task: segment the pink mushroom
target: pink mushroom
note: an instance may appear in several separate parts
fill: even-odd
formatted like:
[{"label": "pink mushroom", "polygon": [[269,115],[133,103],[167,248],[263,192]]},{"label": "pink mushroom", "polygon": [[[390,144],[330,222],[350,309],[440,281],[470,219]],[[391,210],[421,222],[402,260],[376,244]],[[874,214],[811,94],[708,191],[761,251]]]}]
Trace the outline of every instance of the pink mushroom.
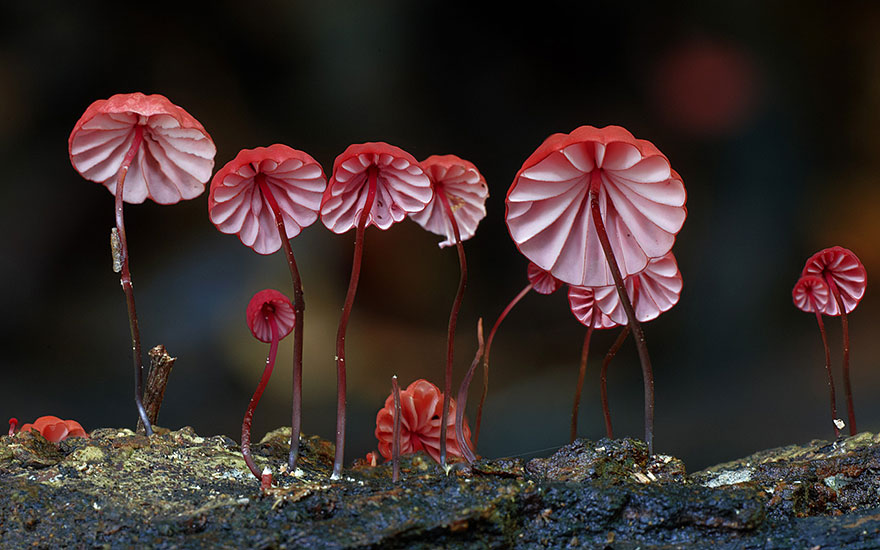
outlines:
[{"label": "pink mushroom", "polygon": [[519,249],[526,257],[564,282],[572,285],[594,287],[615,284],[636,341],[642,367],[645,398],[645,438],[649,451],[653,453],[653,376],[643,332],[625,290],[623,279],[644,269],[650,258],[658,258],[669,252],[686,216],[686,194],[681,178],[671,168],[668,159],[650,142],[634,138],[627,130],[614,126],[599,129],[583,125],[571,133],[551,135],[523,164],[508,192],[506,200],[506,220],[511,236]]},{"label": "pink mushroom", "polygon": [[292,280],[295,316],[293,368],[292,433],[288,464],[289,471],[294,471],[298,457],[302,417],[302,363],[305,301],[299,272],[289,240],[317,220],[322,195],[326,187],[326,179],[320,164],[306,153],[281,144],[274,144],[269,147],[243,150],[231,161],[218,171],[211,182],[208,205],[209,216],[213,224],[223,233],[238,235],[241,242],[260,254],[268,255],[276,252],[283,246]]},{"label": "pink mushroom", "polygon": [[321,219],[326,227],[337,234],[356,228],[355,246],[351,276],[337,334],[336,354],[337,372],[337,416],[335,457],[332,478],[340,478],[344,456],[346,395],[345,340],[347,326],[357,289],[362,258],[365,228],[371,224],[383,230],[400,221],[408,214],[422,211],[430,201],[433,195],[430,181],[414,157],[401,149],[382,142],[350,145],[335,161],[332,175],[322,199],[320,211]]},{"label": "pink mushroom", "polygon": [[828,286],[831,297],[822,309],[821,314],[841,317],[843,340],[843,372],[844,386],[847,402],[850,436],[857,433],[855,413],[849,373],[849,336],[847,314],[853,311],[864,295],[867,281],[867,274],[863,265],[855,254],[846,248],[836,246],[819,251],[808,259],[801,275],[814,275],[823,278]]},{"label": "pink mushroom", "polygon": [[844,423],[838,418],[836,404],[836,394],[831,366],[830,350],[828,345],[827,336],[822,318],[822,311],[827,305],[830,299],[830,290],[824,279],[813,275],[801,276],[794,287],[792,294],[795,306],[803,311],[815,314],[822,340],[825,353],[825,366],[827,375],[830,396],[831,416],[835,437],[839,437],[839,430]]},{"label": "pink mushroom", "polygon": [[287,296],[276,290],[266,289],[254,294],[247,307],[246,314],[247,324],[256,339],[271,344],[263,374],[256,390],[251,399],[243,420],[241,449],[245,461],[253,475],[262,483],[264,479],[264,472],[257,467],[251,455],[250,444],[252,419],[256,407],[272,374],[277,354],[278,343],[293,330],[296,315],[293,306]]},{"label": "pink mushroom", "polygon": [[164,95],[116,94],[106,100],[98,100],[91,104],[74,126],[69,138],[69,154],[72,165],[84,178],[100,183],[115,195],[115,227],[111,233],[114,271],[120,274],[129,317],[135,375],[135,399],[138,412],[148,435],[152,435],[152,427],[142,403],[143,389],[143,370],[138,323],[132,285],[123,215],[123,202],[139,204],[148,198],[160,204],[172,204],[184,199],[193,199],[202,193],[213,169],[216,149],[212,140],[201,124],[182,108],[172,104]]},{"label": "pink mushroom", "polygon": [[[488,196],[488,189],[484,178],[473,164],[454,155],[433,155],[419,163],[430,180],[434,192],[431,200],[423,210],[409,215],[412,219],[427,230],[446,237],[446,241],[440,243],[440,247],[456,245],[460,266],[460,281],[448,322],[446,365],[444,379],[444,394],[443,419],[448,418],[451,395],[452,373],[454,354],[454,338],[458,316],[467,282],[467,263],[462,241],[473,237],[478,223],[486,216],[485,203]],[[441,424],[441,465],[446,466],[446,422]]]},{"label": "pink mushroom", "polygon": [[[19,432],[25,432],[33,430],[38,432],[49,441],[57,443],[70,437],[88,437],[88,435],[79,423],[73,420],[63,420],[54,416],[41,416],[33,423],[27,423],[21,426]],[[13,435],[12,430],[13,426],[10,425],[10,435]]]}]

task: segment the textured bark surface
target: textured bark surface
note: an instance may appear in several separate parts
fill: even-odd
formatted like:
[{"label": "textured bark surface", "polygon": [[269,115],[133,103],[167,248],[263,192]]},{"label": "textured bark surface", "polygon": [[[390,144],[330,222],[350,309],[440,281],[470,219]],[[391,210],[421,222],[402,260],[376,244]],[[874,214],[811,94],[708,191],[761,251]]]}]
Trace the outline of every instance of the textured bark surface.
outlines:
[{"label": "textured bark surface", "polygon": [[263,492],[246,468],[236,443],[225,436],[199,437],[189,428],[171,432],[160,428],[152,439],[128,430],[98,429],[88,438],[73,438],[54,445],[34,432],[0,437],[0,546],[6,548],[45,547],[264,548],[709,548],[865,548],[878,548],[880,536],[880,437],[865,433],[831,443],[822,441],[767,451],[689,475],[679,459],[662,455],[648,456],[644,443],[632,440],[575,441],[548,458],[483,460],[470,467],[457,462],[447,476],[424,454],[404,456],[400,483],[391,483],[391,466],[355,465],[339,481],[329,481],[333,457],[333,445],[316,437],[303,438],[300,470],[286,473],[289,428],[270,432],[253,450],[258,466],[275,470],[275,485]]}]

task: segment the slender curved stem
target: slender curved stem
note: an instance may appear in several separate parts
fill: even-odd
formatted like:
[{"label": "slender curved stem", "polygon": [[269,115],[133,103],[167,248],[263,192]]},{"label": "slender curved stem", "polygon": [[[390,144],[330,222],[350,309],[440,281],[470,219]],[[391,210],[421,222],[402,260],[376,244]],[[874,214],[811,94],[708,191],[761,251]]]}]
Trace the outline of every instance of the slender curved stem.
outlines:
[{"label": "slender curved stem", "polygon": [[454,341],[458,315],[460,310],[467,282],[467,266],[465,253],[463,247],[457,222],[444,192],[440,190],[437,194],[444,208],[453,231],[460,267],[460,280],[449,319],[447,338],[447,352],[444,381],[444,397],[442,413],[440,440],[440,465],[445,469],[447,454],[447,432],[448,428],[447,421],[449,413],[452,387],[452,377],[454,354]]},{"label": "slender curved stem", "polygon": [[843,376],[845,393],[847,401],[849,427],[850,435],[856,435],[857,431],[853,397],[851,387],[849,372],[849,363],[850,349],[847,313],[836,284],[831,277],[830,274],[826,274],[826,281],[830,289],[840,311],[843,342]]},{"label": "slender curved stem", "polygon": [[579,367],[578,376],[573,405],[571,418],[570,433],[570,442],[574,442],[577,436],[577,429],[579,405],[586,369],[589,351],[591,336],[594,329],[593,325],[596,321],[596,316],[594,313],[592,322],[588,328],[583,342]]},{"label": "slender curved stem", "polygon": [[832,424],[834,428],[835,438],[838,438],[840,434],[836,423],[838,418],[836,403],[836,394],[831,366],[830,350],[828,344],[827,337],[822,316],[812,297],[810,297],[812,308],[815,313],[817,322],[821,336],[825,354],[825,366],[828,379],[828,384],[830,396],[830,404],[831,408]]},{"label": "slender curved stem", "polygon": [[395,374],[392,378],[392,391],[394,406],[393,431],[392,450],[392,458],[393,464],[392,481],[396,483],[399,479],[400,465],[400,434],[401,414],[400,393],[397,376]]},{"label": "slender curved stem", "polygon": [[272,332],[270,348],[263,374],[256,390],[251,399],[245,414],[242,425],[241,448],[242,454],[248,467],[255,477],[262,482],[263,478],[262,471],[258,469],[251,455],[250,443],[251,441],[251,428],[254,411],[264,391],[272,373],[276,358],[279,339],[277,331],[276,324],[269,322]]},{"label": "slender curved stem", "polygon": [[299,439],[301,431],[302,411],[302,365],[305,303],[300,276],[284,223],[282,213],[275,198],[268,185],[264,174],[258,173],[255,177],[255,181],[273,212],[281,241],[284,250],[291,275],[294,293],[293,307],[295,313],[293,367],[293,388],[291,437],[288,466],[288,472],[294,472],[299,454]]},{"label": "slender curved stem", "polygon": [[368,189],[365,203],[357,224],[354,254],[350,281],[338,328],[336,348],[337,380],[337,409],[336,442],[332,479],[339,479],[342,470],[344,457],[346,398],[345,339],[347,326],[357,289],[363,252],[365,229],[376,194],[378,169],[374,166],[369,166],[367,170],[368,176]]},{"label": "slender curved stem", "polygon": [[600,395],[606,429],[606,435],[609,440],[614,438],[607,393],[607,371],[610,363],[623,344],[630,331],[628,324],[621,331],[604,358],[600,374]]},{"label": "slender curved stem", "polygon": [[489,377],[489,357],[491,346],[497,331],[501,323],[506,317],[515,305],[533,288],[533,284],[529,283],[515,296],[505,308],[494,323],[489,335],[485,348],[485,352],[483,358],[483,384],[481,397],[478,406],[475,422],[475,428],[473,436],[473,444],[476,449],[478,443],[481,425],[481,421],[484,404],[487,396]]},{"label": "slender curved stem", "polygon": [[126,299],[132,343],[132,350],[135,375],[135,400],[137,410],[148,436],[153,435],[153,429],[143,404],[143,364],[141,353],[140,337],[128,256],[127,242],[123,215],[124,193],[124,184],[128,170],[143,142],[143,126],[136,125],[133,141],[124,158],[118,173],[115,191],[115,211],[116,233],[120,245],[119,252],[121,268],[120,281]]},{"label": "slender curved stem", "polygon": [[596,169],[592,171],[589,198],[593,221],[619,296],[627,316],[629,325],[635,339],[640,359],[643,377],[645,416],[645,441],[648,447],[649,453],[653,455],[654,391],[653,375],[643,330],[637,319],[631,302],[628,296],[602,218],[598,198],[598,194],[601,183],[600,169]]},{"label": "slender curved stem", "polygon": [[478,347],[473,360],[460,386],[456,406],[456,414],[455,423],[456,439],[463,456],[470,464],[476,460],[476,456],[465,438],[463,428],[468,389],[477,366],[484,353],[484,346],[482,318],[479,318],[477,326],[477,333]]}]

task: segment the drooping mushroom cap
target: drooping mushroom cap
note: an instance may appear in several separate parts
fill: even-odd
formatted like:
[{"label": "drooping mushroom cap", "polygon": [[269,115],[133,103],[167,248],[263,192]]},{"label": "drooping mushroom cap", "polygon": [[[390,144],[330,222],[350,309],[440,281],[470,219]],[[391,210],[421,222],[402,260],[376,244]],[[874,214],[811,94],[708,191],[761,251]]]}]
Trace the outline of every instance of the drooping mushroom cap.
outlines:
[{"label": "drooping mushroom cap", "polygon": [[271,289],[265,289],[255,294],[248,304],[246,312],[247,323],[253,335],[262,342],[270,343],[272,339],[272,327],[274,326],[279,341],[288,335],[292,330],[295,320],[295,313],[292,305],[288,297],[279,291]]},{"label": "drooping mushroom cap", "polygon": [[812,275],[806,275],[800,277],[793,289],[792,295],[795,306],[801,310],[810,313],[816,312],[817,310],[821,313],[827,306],[828,301],[831,299],[829,287],[821,277]]},{"label": "drooping mushroom cap", "polygon": [[[661,258],[650,259],[644,270],[625,279],[624,285],[634,309],[638,321],[645,322],[655,319],[662,313],[672,308],[679,300],[683,284],[682,277],[673,254],[669,252]],[[600,310],[611,317],[615,322],[622,325],[627,323],[627,317],[615,285],[594,288],[596,302]]]},{"label": "drooping mushroom cap", "polygon": [[27,423],[21,426],[20,432],[26,432],[30,430],[36,430],[49,441],[55,442],[59,442],[69,437],[88,437],[88,435],[79,423],[73,420],[63,420],[54,416],[42,416],[33,423]]},{"label": "drooping mushroom cap", "polygon": [[599,309],[596,303],[594,288],[588,287],[570,286],[568,295],[571,311],[582,325],[596,329],[606,329],[615,327],[621,325]]},{"label": "drooping mushroom cap", "polygon": [[440,192],[445,195],[457,223],[461,241],[467,240],[473,236],[479,223],[486,215],[485,203],[488,196],[488,189],[485,180],[475,165],[454,155],[432,155],[420,163],[421,167],[430,180],[433,187],[434,193],[428,205],[419,212],[410,214],[410,218],[427,230],[447,238],[438,245],[442,247],[455,245],[454,232],[447,213],[440,200]]},{"label": "drooping mushroom cap", "polygon": [[589,206],[589,192],[593,173],[598,170],[599,179],[598,202],[611,245],[623,277],[637,273],[646,267],[649,258],[661,257],[670,250],[686,216],[686,194],[681,178],[670,166],[668,159],[650,142],[635,138],[625,129],[613,125],[600,129],[584,125],[570,134],[553,134],[527,159],[516,176],[506,198],[506,220],[511,236],[519,249],[527,258],[570,285],[597,287],[614,283],[595,230]]},{"label": "drooping mushroom cap", "polygon": [[257,175],[261,174],[281,212],[288,240],[294,237],[304,228],[316,221],[323,193],[326,187],[326,178],[319,163],[306,153],[281,144],[274,144],[269,147],[243,150],[215,174],[210,185],[208,207],[210,220],[223,233],[238,235],[242,243],[261,254],[272,254],[281,248],[282,244],[272,208],[257,184]]},{"label": "drooping mushroom cap", "polygon": [[400,221],[408,214],[418,212],[425,208],[433,194],[430,181],[414,157],[401,149],[383,142],[370,142],[351,145],[335,159],[333,172],[323,197],[320,210],[321,220],[327,228],[337,234],[346,232],[357,225],[360,215],[364,208],[369,190],[368,175],[371,165],[377,174],[377,191],[365,226],[373,225],[383,230]]},{"label": "drooping mushroom cap", "polygon": [[540,294],[548,295],[553,293],[561,287],[564,283],[555,277],[547,271],[542,269],[535,264],[530,262],[527,268],[527,276],[529,281],[532,285],[532,289]]},{"label": "drooping mushroom cap", "polygon": [[147,197],[160,204],[172,204],[184,199],[191,199],[201,195],[213,170],[216,149],[212,140],[201,124],[181,107],[175,105],[162,95],[145,95],[141,93],[116,94],[108,99],[96,101],[89,106],[73,128],[69,138],[69,156],[74,168],[85,178],[102,184],[115,195],[117,176],[125,156],[133,144],[137,126],[143,127],[143,141],[126,175],[123,201],[130,203],[142,203]]},{"label": "drooping mushroom cap", "polygon": [[[424,379],[419,379],[400,392],[401,417],[400,432],[400,453],[405,454],[425,450],[438,464],[440,459],[440,433],[443,402],[443,396],[438,387]],[[392,394],[388,396],[384,406],[377,414],[375,434],[378,440],[378,450],[386,459],[390,459],[392,455],[394,403]],[[455,435],[455,416],[456,404],[453,398],[450,403],[449,419],[447,425],[447,453],[452,456],[463,456]],[[463,430],[466,441],[470,444],[470,430],[465,418]]]},{"label": "drooping mushroom cap", "polygon": [[[842,247],[836,246],[821,250],[808,259],[801,275],[815,275],[824,279],[828,285],[831,292],[838,292],[845,309],[846,313],[850,313],[858,304],[864,295],[866,289],[867,277],[866,269],[856,255],[851,251]],[[832,295],[822,309],[821,313],[830,316],[841,315],[836,301]]]}]

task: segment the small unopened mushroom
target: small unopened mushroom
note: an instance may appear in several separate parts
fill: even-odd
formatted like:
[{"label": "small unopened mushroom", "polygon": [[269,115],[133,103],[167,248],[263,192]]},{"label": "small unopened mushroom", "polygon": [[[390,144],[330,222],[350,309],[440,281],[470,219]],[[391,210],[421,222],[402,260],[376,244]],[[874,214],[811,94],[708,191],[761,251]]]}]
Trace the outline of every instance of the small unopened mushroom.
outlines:
[{"label": "small unopened mushroom", "polygon": [[815,275],[823,278],[828,286],[831,297],[822,309],[823,314],[831,316],[840,316],[843,336],[843,372],[844,388],[847,402],[850,436],[857,433],[855,412],[849,372],[850,346],[847,314],[853,311],[865,294],[867,279],[867,273],[862,263],[852,251],[842,247],[836,246],[821,250],[808,259],[801,275]]},{"label": "small unopened mushroom", "polygon": [[322,199],[320,214],[323,224],[334,233],[341,234],[353,228],[356,230],[351,276],[337,332],[336,353],[337,377],[337,416],[334,466],[331,478],[338,479],[341,475],[344,457],[346,400],[346,366],[345,339],[348,323],[358,286],[365,231],[370,224],[383,230],[388,229],[392,224],[403,220],[406,215],[423,210],[433,196],[430,181],[414,157],[401,149],[383,142],[351,145],[335,159],[332,175]]},{"label": "small unopened mushroom", "polygon": [[10,436],[14,435],[16,428],[18,424],[18,419],[14,417],[13,417],[9,419],[9,424],[8,435]]},{"label": "small unopened mushroom", "polygon": [[832,423],[834,427],[835,438],[839,437],[840,419],[839,421],[836,405],[836,394],[831,364],[830,352],[826,332],[822,318],[822,310],[826,307],[830,297],[830,290],[824,279],[813,275],[801,276],[793,288],[792,293],[794,304],[803,311],[815,314],[820,332],[825,354],[825,367],[828,379]]},{"label": "small unopened mushroom", "polygon": [[149,198],[159,204],[172,204],[197,197],[203,192],[214,166],[215,145],[202,125],[182,108],[172,103],[163,95],[116,94],[106,100],[98,100],[91,104],[74,126],[69,138],[69,154],[72,165],[84,178],[103,184],[115,197],[115,227],[111,233],[114,271],[118,272],[126,299],[130,327],[135,375],[135,399],[138,412],[148,435],[152,435],[152,428],[143,405],[143,364],[123,214],[123,202],[138,204]]},{"label": "small unopened mushroom", "polygon": [[247,323],[253,335],[259,340],[270,344],[269,352],[262,377],[245,413],[242,425],[241,449],[245,461],[254,476],[262,482],[264,478],[263,472],[257,467],[251,455],[250,445],[253,414],[271,376],[277,354],[278,342],[292,332],[295,321],[295,314],[293,306],[287,296],[276,290],[266,289],[255,294],[247,306],[246,315]]},{"label": "small unopened mushroom", "polygon": [[[21,426],[19,433],[33,430],[38,432],[49,441],[57,443],[70,437],[88,437],[88,435],[79,423],[73,420],[63,420],[54,416],[43,416],[31,423],[27,423]],[[16,419],[11,419],[10,424],[10,434],[11,436],[13,427],[11,421]]]}]

